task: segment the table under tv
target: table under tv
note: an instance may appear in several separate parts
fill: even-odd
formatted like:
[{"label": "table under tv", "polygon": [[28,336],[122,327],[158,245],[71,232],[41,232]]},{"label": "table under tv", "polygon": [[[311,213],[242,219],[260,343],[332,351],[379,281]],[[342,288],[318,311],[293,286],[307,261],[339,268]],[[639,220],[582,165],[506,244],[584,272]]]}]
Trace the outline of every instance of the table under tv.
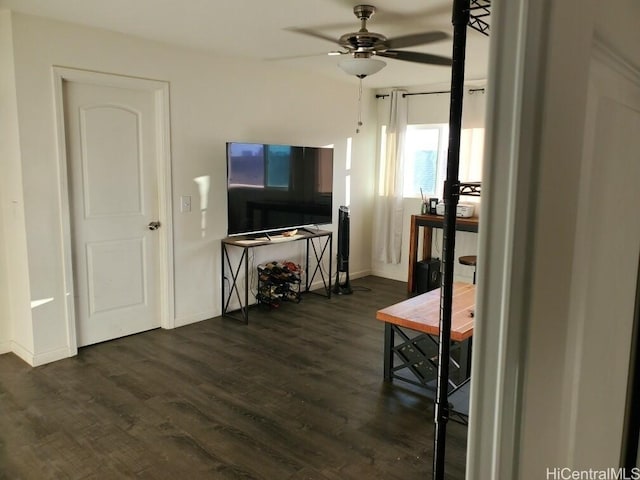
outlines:
[{"label": "table under tv", "polygon": [[[333,232],[311,228],[301,228],[292,236],[287,236],[280,234],[260,234],[256,236],[238,236],[228,237],[221,240],[221,269],[222,315],[233,318],[248,324],[249,320],[249,253],[252,249],[284,244],[288,242],[304,241],[306,245],[304,272],[305,279],[304,286],[304,292],[315,293],[311,288],[315,279],[319,278],[323,284],[319,294],[331,298],[332,263],[331,258]],[[328,255],[328,273],[322,269],[324,256]],[[233,260],[231,254],[233,250],[240,251],[240,256],[237,262]],[[234,297],[237,301],[238,307],[230,310],[231,301]],[[240,277],[240,272],[244,272],[244,281]],[[225,288],[228,280],[229,288]]]}]

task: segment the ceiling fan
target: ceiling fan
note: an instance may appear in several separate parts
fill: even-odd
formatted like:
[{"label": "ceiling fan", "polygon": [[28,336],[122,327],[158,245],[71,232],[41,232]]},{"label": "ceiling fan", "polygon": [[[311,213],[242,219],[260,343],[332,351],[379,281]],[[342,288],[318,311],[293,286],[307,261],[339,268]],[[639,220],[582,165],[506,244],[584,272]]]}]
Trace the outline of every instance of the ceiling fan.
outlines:
[{"label": "ceiling fan", "polygon": [[432,54],[398,49],[427,44],[449,39],[449,35],[445,32],[435,31],[413,34],[392,38],[388,38],[382,34],[371,32],[367,29],[367,22],[376,13],[376,8],[371,5],[356,5],[353,10],[354,14],[361,22],[361,28],[356,32],[347,33],[336,39],[308,29],[291,29],[294,31],[330,41],[339,45],[344,50],[330,53],[335,55],[350,54],[352,58],[341,62],[339,66],[348,73],[361,78],[379,71],[387,64],[372,57],[382,57],[418,63],[433,65],[450,66],[453,61],[449,58]]}]

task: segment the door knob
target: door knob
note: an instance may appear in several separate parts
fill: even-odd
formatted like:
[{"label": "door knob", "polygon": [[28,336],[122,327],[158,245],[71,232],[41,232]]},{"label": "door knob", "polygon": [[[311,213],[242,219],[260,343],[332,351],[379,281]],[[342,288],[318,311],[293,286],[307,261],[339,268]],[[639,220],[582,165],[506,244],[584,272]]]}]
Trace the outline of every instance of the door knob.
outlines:
[{"label": "door knob", "polygon": [[153,221],[148,224],[148,229],[154,231],[152,230],[157,230],[161,225],[162,224],[158,221]]}]

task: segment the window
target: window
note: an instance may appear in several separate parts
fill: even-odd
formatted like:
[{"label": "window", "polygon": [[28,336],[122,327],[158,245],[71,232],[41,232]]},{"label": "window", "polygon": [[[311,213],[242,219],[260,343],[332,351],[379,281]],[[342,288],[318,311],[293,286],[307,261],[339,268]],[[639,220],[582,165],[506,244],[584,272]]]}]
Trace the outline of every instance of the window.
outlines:
[{"label": "window", "polygon": [[[435,125],[408,125],[406,130],[404,153],[404,167],[403,196],[419,198],[423,196],[441,196],[446,169],[446,161],[448,142],[448,124],[437,124]],[[379,192],[384,192],[385,164],[384,158],[386,153],[386,127],[383,124],[381,134],[381,159]]]},{"label": "window", "polygon": [[448,125],[409,125],[406,132],[404,153],[404,183],[403,196],[407,197],[438,196],[441,191],[446,171],[446,161],[448,137]]},{"label": "window", "polygon": [[[448,124],[427,124],[425,125],[408,125],[405,138],[404,159],[403,197],[408,198],[435,197],[442,198],[446,171],[449,135]],[[481,181],[482,157],[484,145],[484,128],[474,128],[462,130],[461,136],[459,177],[462,182]],[[379,191],[381,195],[384,191],[386,140],[386,126],[382,125],[381,136]]]}]

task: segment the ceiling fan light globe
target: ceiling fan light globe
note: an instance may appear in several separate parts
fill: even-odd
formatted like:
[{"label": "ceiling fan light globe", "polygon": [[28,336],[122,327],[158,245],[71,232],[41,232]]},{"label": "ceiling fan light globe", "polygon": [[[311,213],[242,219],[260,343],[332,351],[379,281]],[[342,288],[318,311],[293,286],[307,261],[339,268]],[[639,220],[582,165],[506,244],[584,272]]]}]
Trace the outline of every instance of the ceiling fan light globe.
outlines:
[{"label": "ceiling fan light globe", "polygon": [[386,66],[386,62],[372,58],[348,58],[338,63],[338,66],[345,72],[350,75],[353,75],[359,78],[363,78],[376,73]]}]

